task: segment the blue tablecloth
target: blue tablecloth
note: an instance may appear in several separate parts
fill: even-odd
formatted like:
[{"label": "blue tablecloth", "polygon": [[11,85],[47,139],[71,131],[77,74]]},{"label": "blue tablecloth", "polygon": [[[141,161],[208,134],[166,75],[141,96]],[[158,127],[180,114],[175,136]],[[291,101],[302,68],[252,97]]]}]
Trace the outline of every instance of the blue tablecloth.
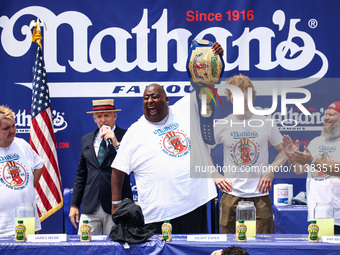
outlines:
[{"label": "blue tablecloth", "polygon": [[306,205],[293,205],[279,206],[273,205],[273,209],[275,229],[275,234],[307,234],[309,222],[307,222],[307,215],[308,213]]},{"label": "blue tablecloth", "polygon": [[280,254],[284,255],[291,254],[297,255],[312,254],[340,254],[340,244],[318,243],[309,243],[307,240],[307,235],[257,235],[256,239],[247,241],[246,243],[236,242],[235,235],[227,235],[227,242],[188,242],[185,235],[174,235],[172,242],[163,243],[158,236],[154,236],[150,241],[139,244],[129,244],[130,249],[124,249],[123,243],[108,241],[94,241],[86,243],[79,242],[79,236],[68,236],[68,241],[59,243],[17,243],[13,241],[14,237],[6,238],[0,238],[0,254],[13,254],[17,255],[26,254],[43,255],[47,254],[52,255],[66,254],[79,255],[97,254],[104,255],[108,254],[112,255],[131,254],[142,255],[140,254],[185,255],[189,254],[198,255],[209,255],[213,251],[217,249],[223,249],[229,246],[236,245],[244,247],[250,255],[265,254]]},{"label": "blue tablecloth", "polygon": [[174,238],[173,242],[167,243],[164,248],[163,254],[171,254],[182,255],[193,254],[198,255],[202,254],[209,255],[213,251],[217,249],[223,249],[232,245],[244,247],[250,255],[270,254],[281,255],[287,255],[291,254],[298,255],[302,255],[309,254],[307,255],[332,254],[340,254],[340,244],[320,243],[309,243],[307,239],[309,235],[284,235],[277,234],[273,235],[257,235],[255,240],[249,240],[246,242],[237,242],[235,239],[235,235],[227,235],[229,241],[225,242],[186,242],[186,236],[178,236]]},{"label": "blue tablecloth", "polygon": [[21,243],[17,243],[14,241],[14,237],[4,238],[0,239],[0,254],[9,255],[13,254],[18,255],[26,255],[30,254],[39,255],[58,255],[62,254],[73,255],[89,255],[95,254],[104,255],[108,254],[113,255],[136,254],[136,255],[143,254],[161,254],[165,244],[160,240],[156,239],[140,244],[129,244],[130,248],[126,250],[123,246],[123,243],[113,242],[108,239],[106,241],[102,241],[80,242],[79,237],[75,235],[69,236],[68,234],[67,242],[63,242],[55,243],[51,242],[33,243],[27,242]]}]

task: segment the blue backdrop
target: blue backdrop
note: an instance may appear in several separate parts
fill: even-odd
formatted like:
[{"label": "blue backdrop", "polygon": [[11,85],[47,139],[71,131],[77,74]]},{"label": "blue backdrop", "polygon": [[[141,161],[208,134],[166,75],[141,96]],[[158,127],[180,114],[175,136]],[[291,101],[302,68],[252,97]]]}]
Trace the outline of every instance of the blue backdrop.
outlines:
[{"label": "blue backdrop", "polygon": [[[146,85],[155,82],[165,86],[171,104],[187,93],[189,84],[185,66],[188,49],[193,38],[203,38],[220,43],[225,50],[224,61],[226,65],[223,79],[241,73],[251,77],[258,92],[254,105],[263,108],[271,107],[273,88],[278,88],[279,94],[282,88],[303,88],[311,92],[311,98],[304,105],[311,115],[306,116],[294,105],[287,105],[287,116],[281,116],[280,100],[272,115],[279,123],[279,130],[306,145],[309,141],[320,133],[324,111],[331,102],[339,100],[338,80],[339,64],[339,52],[337,43],[340,39],[337,31],[339,2],[333,0],[331,4],[316,0],[284,1],[261,0],[185,1],[179,0],[155,1],[65,0],[54,1],[32,0],[2,0],[0,4],[0,75],[1,79],[0,94],[0,104],[7,104],[16,112],[17,132],[19,137],[29,139],[32,70],[36,46],[31,41],[30,22],[38,17],[47,24],[43,32],[43,47],[53,110],[56,141],[63,187],[72,188],[80,153],[80,140],[83,135],[95,129],[92,116],[84,112],[91,109],[91,99],[114,98],[116,106],[122,110],[118,115],[117,124],[126,129],[142,115],[141,96]],[[304,189],[305,180],[296,176],[278,175],[274,182],[294,182],[294,194]],[[60,231],[61,211],[43,222],[44,231],[53,231],[48,222],[53,220],[55,231]],[[217,117],[223,117],[231,112],[232,106],[222,97],[223,107],[217,106]],[[222,162],[221,147],[213,150],[214,162]],[[295,119],[296,127],[281,125],[283,119]],[[288,97],[304,97],[302,93],[290,93]],[[275,156],[271,149],[270,160]]]}]

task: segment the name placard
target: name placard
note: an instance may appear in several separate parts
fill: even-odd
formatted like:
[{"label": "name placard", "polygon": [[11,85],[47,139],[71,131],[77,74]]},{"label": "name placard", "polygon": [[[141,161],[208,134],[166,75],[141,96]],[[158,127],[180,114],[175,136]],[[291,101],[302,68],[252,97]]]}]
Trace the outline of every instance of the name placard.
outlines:
[{"label": "name placard", "polygon": [[211,234],[207,235],[187,235],[187,241],[196,242],[223,242],[227,241],[227,235],[225,234]]},{"label": "name placard", "polygon": [[340,236],[322,236],[320,239],[321,242],[336,243],[340,243]]},{"label": "name placard", "polygon": [[35,235],[29,234],[27,237],[26,241],[29,242],[66,242],[67,240],[67,234],[39,234]]}]

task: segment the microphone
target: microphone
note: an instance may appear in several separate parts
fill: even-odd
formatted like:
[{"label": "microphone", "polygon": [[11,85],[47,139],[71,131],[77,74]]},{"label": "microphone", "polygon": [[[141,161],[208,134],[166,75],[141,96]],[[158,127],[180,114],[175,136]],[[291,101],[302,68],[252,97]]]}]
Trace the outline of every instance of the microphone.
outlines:
[{"label": "microphone", "polygon": [[[102,125],[102,128],[101,126],[100,130],[101,135],[104,131],[111,130],[111,128],[107,125]],[[108,139],[107,140],[110,146],[111,145],[112,147],[113,144],[111,139],[110,138]]]}]

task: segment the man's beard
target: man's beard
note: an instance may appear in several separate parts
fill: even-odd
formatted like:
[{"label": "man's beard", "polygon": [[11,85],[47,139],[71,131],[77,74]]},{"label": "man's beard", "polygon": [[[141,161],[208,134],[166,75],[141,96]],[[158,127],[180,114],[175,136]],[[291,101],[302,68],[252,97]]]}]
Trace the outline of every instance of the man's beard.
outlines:
[{"label": "man's beard", "polygon": [[338,122],[337,122],[333,124],[332,123],[330,127],[326,128],[324,127],[321,135],[326,138],[324,139],[331,140],[340,136],[340,123]]}]

